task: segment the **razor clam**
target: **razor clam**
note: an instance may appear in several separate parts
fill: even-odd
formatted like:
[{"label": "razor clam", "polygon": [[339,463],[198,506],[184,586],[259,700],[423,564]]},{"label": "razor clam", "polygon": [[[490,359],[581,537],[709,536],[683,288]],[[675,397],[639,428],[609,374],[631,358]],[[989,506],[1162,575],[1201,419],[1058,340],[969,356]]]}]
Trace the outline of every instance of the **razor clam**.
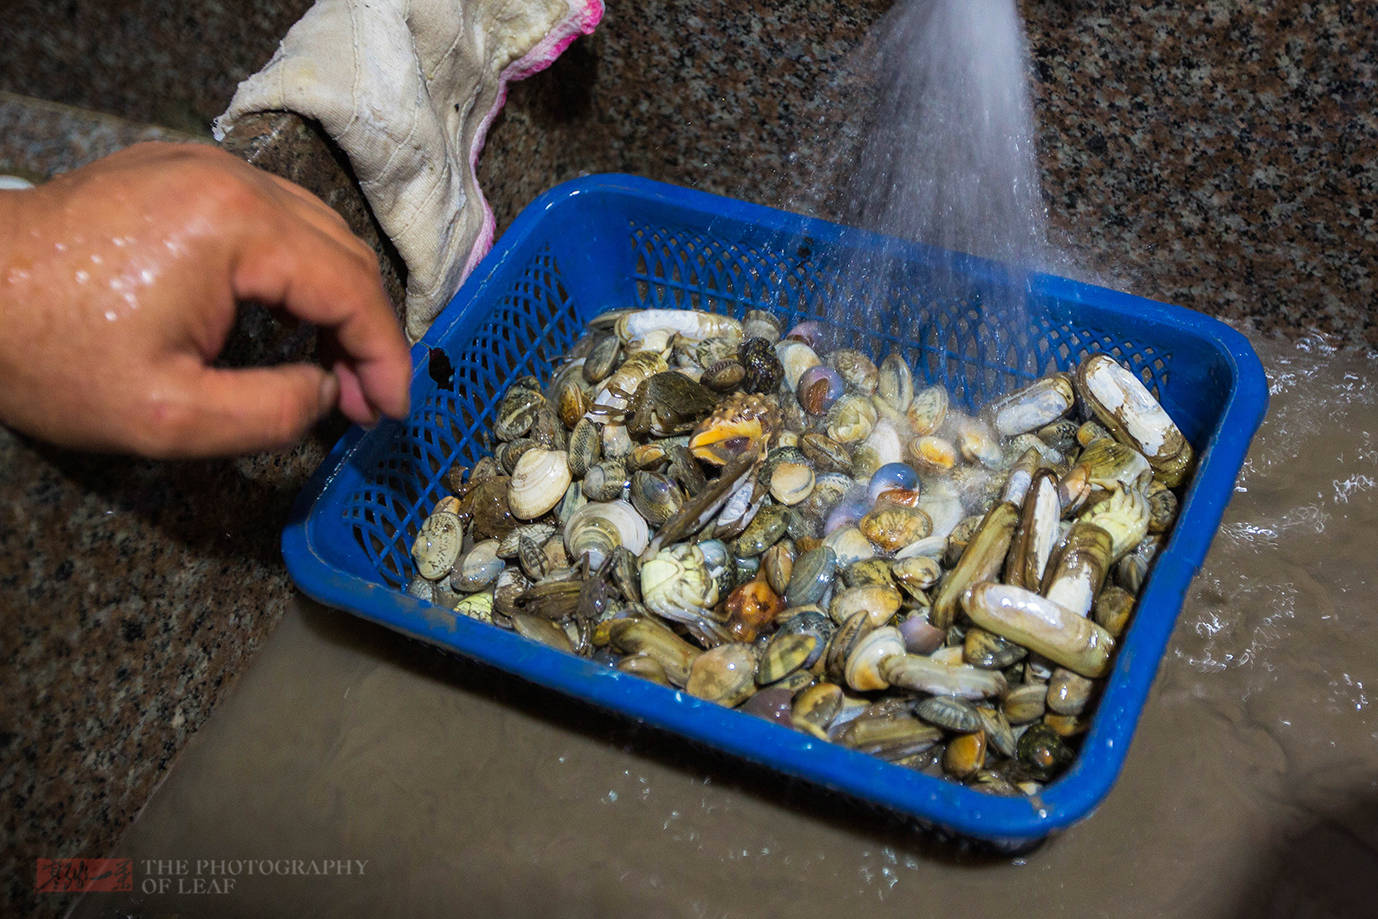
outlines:
[{"label": "razor clam", "polygon": [[1107,355],[1090,355],[1077,366],[1075,384],[1079,395],[1099,421],[1107,427],[1115,437],[1143,454],[1167,487],[1175,487],[1182,482],[1192,462],[1193,452],[1182,433],[1155,398],[1134,374]]},{"label": "razor clam", "polygon": [[933,603],[932,620],[934,625],[940,628],[947,628],[954,622],[962,593],[974,584],[992,579],[998,574],[1007,554],[1019,513],[1013,505],[1003,502],[996,505],[985,515],[957,563],[940,584]]},{"label": "razor clam", "polygon": [[882,675],[890,684],[912,690],[937,695],[948,695],[974,700],[998,696],[1005,692],[1008,685],[1004,676],[998,671],[988,671],[961,664],[946,664],[928,657],[908,653],[902,656],[887,659],[880,664]]},{"label": "razor clam", "polygon": [[1109,660],[1115,641],[1108,631],[1095,623],[1043,597],[1020,588],[988,582],[972,586],[962,598],[962,605],[969,618],[978,625],[1026,647],[1084,676],[1102,677],[1109,669]]},{"label": "razor clam", "polygon": [[1039,429],[1060,419],[1072,409],[1076,397],[1070,374],[1058,373],[1038,380],[1023,388],[998,399],[986,409],[996,430],[1001,436],[1008,437]]}]

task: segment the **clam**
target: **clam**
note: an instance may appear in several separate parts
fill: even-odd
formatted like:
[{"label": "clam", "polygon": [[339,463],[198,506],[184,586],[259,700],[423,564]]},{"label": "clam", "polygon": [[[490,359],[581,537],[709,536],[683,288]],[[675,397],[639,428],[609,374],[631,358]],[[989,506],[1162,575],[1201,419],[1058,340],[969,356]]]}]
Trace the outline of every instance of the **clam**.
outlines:
[{"label": "clam", "polygon": [[762,571],[771,589],[777,594],[784,596],[792,574],[796,552],[791,540],[784,539],[769,548],[762,556]]},{"label": "clam", "polygon": [[575,512],[565,527],[563,536],[566,549],[574,561],[587,556],[590,569],[598,569],[617,546],[623,546],[633,554],[638,554],[646,549],[649,541],[649,529],[646,522],[630,503],[620,501],[590,502]]},{"label": "clam", "polygon": [[1077,466],[1084,467],[1088,484],[1094,488],[1109,489],[1115,487],[1134,487],[1141,477],[1150,471],[1151,467],[1147,460],[1135,449],[1108,438],[1104,438],[1092,442],[1082,449],[1077,458]]},{"label": "clam", "polygon": [[530,520],[540,516],[555,507],[562,499],[572,480],[565,452],[535,448],[524,453],[513,471],[508,496],[509,506],[512,514],[519,519]]},{"label": "clam", "polygon": [[463,525],[456,513],[440,512],[427,517],[412,545],[411,552],[419,573],[422,577],[432,581],[438,580],[448,574],[458,557],[463,541]]},{"label": "clam", "polygon": [[776,344],[774,350],[783,371],[783,378],[790,391],[797,391],[799,380],[806,370],[820,365],[821,361],[812,347],[797,339],[786,339]]},{"label": "clam", "polygon": [[1002,464],[1004,455],[995,432],[985,422],[966,416],[961,416],[954,421],[950,416],[949,421],[955,436],[955,444],[960,455],[970,462],[977,463],[991,469],[998,469]]},{"label": "clam", "polygon": [[582,479],[592,465],[598,461],[601,450],[601,432],[588,418],[580,418],[575,424],[569,438],[567,462],[572,475],[575,479]]},{"label": "clam", "polygon": [[812,469],[804,463],[784,462],[775,466],[770,477],[770,493],[773,498],[784,505],[794,505],[804,501],[813,490],[815,479]]},{"label": "clam", "polygon": [[984,733],[978,732],[959,735],[948,742],[942,757],[942,765],[945,772],[959,779],[967,779],[983,767],[986,760],[987,741]]},{"label": "clam", "polygon": [[840,624],[859,612],[865,612],[872,627],[882,626],[898,611],[901,599],[899,591],[892,587],[883,585],[864,585],[845,589],[835,594],[829,609],[830,614],[834,621]]},{"label": "clam", "polygon": [[902,559],[898,559],[891,564],[891,574],[895,582],[912,597],[917,598],[938,583],[942,570],[938,562],[932,557],[919,556]]},{"label": "clam", "polygon": [[1025,724],[1042,718],[1046,710],[1047,684],[1041,683],[1025,683],[1011,688],[1006,694],[1002,702],[1002,706],[1005,716],[1011,724]]},{"label": "clam", "polygon": [[1127,624],[1134,605],[1134,595],[1118,585],[1111,585],[1102,590],[1095,602],[1093,615],[1094,621],[1103,627],[1113,636],[1117,637],[1122,634]]},{"label": "clam", "polygon": [[524,574],[533,580],[539,580],[545,578],[552,567],[548,555],[541,545],[529,538],[523,537],[519,541],[519,548],[517,561]]},{"label": "clam", "polygon": [[[1078,520],[1066,533],[1047,569],[1043,593],[1051,601],[1080,616],[1088,615],[1111,563],[1112,537],[1102,527]],[[1040,587],[1039,583],[1020,585],[1037,591]]]},{"label": "clam", "polygon": [[496,555],[500,540],[488,539],[475,544],[460,562],[451,576],[450,583],[455,590],[466,593],[476,592],[492,584],[504,568],[504,561]]},{"label": "clam", "polygon": [[729,707],[734,707],[747,699],[756,689],[755,677],[758,656],[753,646],[743,643],[728,643],[706,651],[694,660],[685,688],[691,695]]},{"label": "clam", "polygon": [[836,574],[837,556],[831,547],[821,546],[802,554],[795,562],[785,596],[786,605],[792,607],[820,603],[831,587]]},{"label": "clam", "polygon": [[513,629],[522,636],[553,648],[572,653],[574,649],[568,635],[560,625],[541,616],[524,613],[517,613],[511,617]]},{"label": "clam", "polygon": [[949,398],[945,387],[939,384],[919,390],[914,396],[906,413],[913,433],[919,437],[935,433],[945,422],[949,404]]},{"label": "clam", "polygon": [[1040,379],[991,403],[986,410],[999,436],[1009,437],[1042,428],[1060,419],[1072,409],[1076,398],[1070,374],[1058,373]]},{"label": "clam", "polygon": [[877,394],[899,412],[905,412],[909,409],[914,397],[914,388],[912,374],[908,365],[897,353],[891,352],[879,364]]},{"label": "clam", "polygon": [[868,691],[888,688],[889,684],[881,674],[880,668],[883,662],[893,657],[902,657],[906,653],[903,638],[898,630],[888,625],[870,631],[855,643],[847,657],[845,665],[844,678],[848,686],[858,691]]},{"label": "clam", "polygon": [[862,352],[852,349],[838,349],[827,355],[826,360],[837,372],[848,387],[863,395],[870,395],[876,391],[878,383],[878,369],[872,360]]},{"label": "clam", "polygon": [[1084,676],[1102,677],[1109,669],[1109,660],[1115,641],[1108,631],[1095,623],[1045,598],[1022,589],[988,582],[974,585],[962,598],[962,606],[973,622],[1046,657]]},{"label": "clam", "polygon": [[494,414],[493,433],[501,441],[509,442],[520,438],[527,433],[535,420],[538,409],[545,403],[544,398],[537,389],[514,385],[499,402]]},{"label": "clam", "polygon": [[819,473],[826,472],[840,473],[847,472],[852,466],[852,456],[846,447],[823,434],[811,432],[805,434],[800,438],[799,445],[808,460]]},{"label": "clam", "polygon": [[494,598],[489,592],[482,592],[468,595],[462,598],[453,608],[455,612],[468,618],[487,623],[493,623]]},{"label": "clam", "polygon": [[823,642],[819,635],[811,633],[782,631],[776,633],[767,645],[761,657],[756,674],[756,681],[762,685],[773,683],[807,666],[811,658],[815,659],[821,653]]},{"label": "clam", "polygon": [[630,485],[630,496],[633,506],[652,527],[659,527],[674,516],[682,507],[685,499],[677,484],[667,476],[655,472],[638,471],[632,474]]},{"label": "clam", "polygon": [[820,682],[799,693],[795,698],[792,708],[793,723],[796,728],[811,734],[821,740],[828,740],[827,731],[843,707],[845,694],[837,684],[826,682]]},{"label": "clam", "polygon": [[525,538],[542,545],[556,533],[556,528],[550,524],[542,523],[532,523],[517,526],[505,535],[499,542],[496,553],[498,558],[509,560],[517,558],[521,539]]},{"label": "clam", "polygon": [[1182,482],[1192,462],[1193,451],[1180,430],[1138,377],[1107,355],[1090,355],[1080,363],[1075,374],[1076,390],[1093,414],[1121,441],[1132,446],[1145,456],[1166,486],[1175,487]]},{"label": "clam", "polygon": [[822,348],[827,330],[823,324],[815,320],[805,320],[794,325],[784,336],[788,340],[803,342],[816,350]]},{"label": "clam", "polygon": [[906,446],[905,457],[919,472],[939,473],[952,469],[956,464],[958,456],[957,448],[950,440],[934,435],[922,435],[911,439]]},{"label": "clam", "polygon": [[1055,669],[1047,685],[1047,707],[1056,714],[1075,716],[1083,713],[1089,701],[1095,686],[1093,681],[1067,669],[1059,667]]},{"label": "clam", "polygon": [[824,415],[845,391],[845,385],[840,373],[827,365],[817,365],[808,368],[799,376],[795,392],[800,405],[810,415]]},{"label": "clam", "polygon": [[772,685],[763,688],[752,695],[739,707],[741,711],[763,718],[768,721],[787,727],[792,727],[792,699],[795,691],[788,686]]},{"label": "clam", "polygon": [[876,462],[876,469],[892,464],[897,464],[902,462],[904,452],[902,439],[899,430],[893,422],[886,419],[879,419],[856,452],[870,450]]},{"label": "clam", "polygon": [[622,497],[629,481],[625,461],[608,459],[594,464],[588,468],[581,482],[581,494],[590,501],[597,502],[612,501]]},{"label": "clam", "polygon": [[933,626],[925,613],[917,613],[906,616],[900,620],[897,626],[904,638],[907,652],[918,655],[928,655],[941,647],[946,637],[946,632]]},{"label": "clam", "polygon": [[892,552],[927,536],[931,533],[932,523],[925,511],[886,502],[877,505],[876,509],[862,518],[858,525],[864,536],[884,552]]},{"label": "clam", "polygon": [[1023,659],[1028,654],[1027,649],[982,628],[973,626],[968,628],[963,639],[963,658],[965,662],[982,669],[1001,670]]},{"label": "clam", "polygon": [[616,669],[625,673],[631,674],[661,685],[668,687],[672,686],[664,666],[656,658],[642,652],[625,656],[619,659],[615,665]]},{"label": "clam", "polygon": [[856,444],[866,439],[871,433],[878,419],[878,415],[870,400],[857,394],[847,393],[837,400],[828,411],[826,417],[826,432],[829,438],[841,444]]},{"label": "clam", "polygon": [[845,567],[858,560],[874,557],[876,553],[875,547],[856,526],[841,527],[828,535],[824,542],[836,555],[838,565]]},{"label": "clam", "polygon": [[780,319],[771,311],[759,309],[750,309],[745,312],[742,322],[742,333],[745,338],[761,338],[772,344],[779,340],[782,334],[782,325]]},{"label": "clam", "polygon": [[592,385],[600,383],[610,375],[618,365],[618,360],[620,353],[620,343],[615,336],[603,336],[598,338],[583,363],[581,374],[585,382]]},{"label": "clam", "polygon": [[715,362],[705,370],[700,380],[703,385],[716,392],[726,393],[734,390],[743,384],[747,373],[746,368],[737,360],[729,359]]},{"label": "clam", "polygon": [[1005,579],[1007,583],[1037,590],[1043,582],[1046,568],[1059,534],[1059,521],[1061,509],[1054,477],[1051,471],[1044,469],[1035,474],[1024,498],[1018,526],[1012,538],[1010,549],[1005,564]]},{"label": "clam", "polygon": [[893,490],[911,491],[918,489],[920,484],[917,474],[913,468],[902,462],[895,461],[881,466],[873,473],[867,486],[868,496],[873,502],[879,499],[885,492]]}]

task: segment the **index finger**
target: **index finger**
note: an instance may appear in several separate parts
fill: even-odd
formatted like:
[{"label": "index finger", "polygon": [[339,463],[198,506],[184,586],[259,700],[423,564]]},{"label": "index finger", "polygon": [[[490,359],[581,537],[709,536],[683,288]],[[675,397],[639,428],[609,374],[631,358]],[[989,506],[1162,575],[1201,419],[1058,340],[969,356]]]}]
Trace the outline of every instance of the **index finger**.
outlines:
[{"label": "index finger", "polygon": [[408,410],[411,365],[409,349],[395,314],[383,290],[375,256],[355,237],[349,237],[358,245],[345,245],[305,221],[283,228],[279,233],[255,235],[238,255],[233,271],[235,295],[280,305],[294,315],[332,331],[335,340],[355,374],[369,403],[392,418],[404,418]]}]

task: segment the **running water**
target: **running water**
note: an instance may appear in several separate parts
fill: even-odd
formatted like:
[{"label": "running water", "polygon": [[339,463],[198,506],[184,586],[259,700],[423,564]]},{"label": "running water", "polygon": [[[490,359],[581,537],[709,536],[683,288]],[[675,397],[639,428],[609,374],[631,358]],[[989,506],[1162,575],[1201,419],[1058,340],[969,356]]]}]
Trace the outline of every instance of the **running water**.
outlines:
[{"label": "running water", "polygon": [[877,81],[877,93],[856,170],[845,185],[849,222],[906,239],[1023,266],[1037,266],[1044,260],[1046,210],[1041,200],[1028,79],[1028,52],[1016,0],[901,0],[882,22],[869,67]]},{"label": "running water", "polygon": [[849,311],[860,310],[869,329],[892,330],[899,341],[922,320],[912,307],[918,290],[928,302],[944,299],[981,306],[980,341],[963,344],[959,350],[980,349],[1003,364],[1008,330],[1023,327],[1027,272],[1047,266],[1046,211],[1041,197],[1029,84],[1029,55],[1016,0],[900,0],[833,79],[829,91],[853,106],[841,127],[815,140],[821,164],[803,198],[789,203],[794,209],[823,211],[843,223],[904,240],[994,260],[999,266],[979,291],[972,288],[969,266],[939,260],[932,273],[916,281],[905,258],[866,245],[843,256],[840,291]]}]

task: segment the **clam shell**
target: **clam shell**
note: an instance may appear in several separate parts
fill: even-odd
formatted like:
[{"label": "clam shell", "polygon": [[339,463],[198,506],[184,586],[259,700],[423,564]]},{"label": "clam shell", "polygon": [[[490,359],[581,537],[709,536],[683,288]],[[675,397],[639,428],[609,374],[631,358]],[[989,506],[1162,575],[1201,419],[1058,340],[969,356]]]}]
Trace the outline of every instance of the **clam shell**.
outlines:
[{"label": "clam shell", "polygon": [[877,394],[900,413],[908,410],[914,398],[914,388],[912,374],[908,365],[898,354],[891,352],[881,362],[878,369]]},{"label": "clam shell", "polygon": [[868,398],[852,393],[848,393],[839,398],[828,411],[826,418],[826,432],[829,438],[841,444],[855,444],[864,441],[871,433],[879,417],[874,406]]},{"label": "clam shell", "polygon": [[801,555],[795,562],[785,594],[785,602],[788,607],[803,606],[820,602],[832,586],[837,567],[837,554],[828,546],[820,546]]},{"label": "clam shell", "polygon": [[496,555],[500,558],[509,560],[517,558],[520,541],[524,537],[529,539],[541,545],[555,535],[556,528],[550,524],[540,523],[519,525],[505,535],[499,542]]},{"label": "clam shell", "polygon": [[1133,446],[1146,457],[1166,486],[1175,487],[1184,479],[1193,459],[1192,450],[1180,430],[1152,394],[1134,374],[1107,355],[1091,355],[1082,361],[1075,373],[1076,388],[1083,401],[1103,424],[1124,442]]},{"label": "clam shell", "polygon": [[805,464],[794,462],[783,462],[775,465],[770,478],[770,494],[782,504],[792,506],[805,500],[812,491],[815,483],[815,477],[811,468]]},{"label": "clam shell", "polygon": [[514,517],[526,520],[531,520],[551,510],[561,501],[572,480],[565,452],[535,448],[524,453],[514,468],[508,494],[509,507]]},{"label": "clam shell", "polygon": [[796,728],[807,732],[822,740],[828,740],[827,730],[843,707],[844,695],[841,687],[833,683],[822,682],[800,692],[795,698],[792,708],[793,723]]},{"label": "clam shell", "polygon": [[501,541],[495,539],[489,539],[477,543],[462,559],[450,579],[451,587],[465,593],[478,591],[492,584],[504,568],[504,561],[496,554]]},{"label": "clam shell", "polygon": [[1094,682],[1065,668],[1060,667],[1054,670],[1047,687],[1047,708],[1058,714],[1075,716],[1080,714],[1085,710],[1095,686]]},{"label": "clam shell", "polygon": [[598,461],[601,451],[601,434],[593,423],[588,418],[580,418],[574,426],[569,439],[567,460],[572,476],[577,479],[582,479],[590,467]]},{"label": "clam shell", "polygon": [[901,598],[899,591],[892,587],[880,585],[864,585],[847,589],[835,594],[829,609],[829,613],[833,620],[840,624],[859,612],[866,612],[871,627],[883,626],[899,609]]},{"label": "clam shell", "polygon": [[616,336],[602,336],[596,341],[585,360],[581,372],[584,381],[590,385],[600,383],[609,376],[618,365],[620,343]]},{"label": "clam shell", "polygon": [[458,516],[448,512],[441,512],[427,517],[411,548],[411,554],[417,565],[418,573],[428,580],[438,580],[448,574],[458,557],[463,541],[463,526]]},{"label": "clam shell", "polygon": [[806,370],[821,364],[819,357],[809,345],[797,340],[784,340],[775,344],[775,352],[783,368],[785,382],[792,393],[796,390],[799,379]]},{"label": "clam shell", "polygon": [[914,712],[918,717],[931,724],[958,733],[972,733],[982,730],[983,726],[982,720],[975,706],[965,700],[951,696],[933,696],[922,700],[914,706]]},{"label": "clam shell", "polygon": [[882,504],[861,519],[858,526],[864,536],[884,552],[892,552],[928,536],[932,530],[932,522],[923,510],[893,504]]},{"label": "clam shell", "polygon": [[889,658],[902,657],[905,653],[904,641],[899,631],[888,625],[870,631],[855,643],[847,657],[844,673],[846,684],[858,691],[868,691],[888,688],[889,684],[880,673],[881,664]]},{"label": "clam shell", "polygon": [[761,685],[773,683],[808,665],[811,658],[816,658],[823,648],[823,640],[818,634],[798,632],[777,632],[766,646],[757,669],[756,680]]},{"label": "clam shell", "polygon": [[961,734],[949,741],[943,754],[942,762],[943,770],[957,779],[966,779],[985,766],[987,747],[986,735],[982,732]]},{"label": "clam shell", "polygon": [[753,694],[756,689],[755,674],[757,666],[757,654],[753,646],[743,643],[726,643],[702,653],[693,662],[685,688],[693,696],[729,707],[735,707]]},{"label": "clam shell", "polygon": [[1075,396],[1070,374],[1060,373],[1043,378],[992,403],[987,409],[997,433],[1003,437],[1009,437],[1041,428],[1061,418],[1073,408]]},{"label": "clam shell", "polygon": [[836,555],[838,565],[844,567],[858,560],[874,557],[876,553],[875,547],[857,527],[843,527],[836,530],[825,539],[825,545],[832,549]]},{"label": "clam shell", "polygon": [[835,369],[850,388],[863,395],[869,395],[875,392],[878,384],[878,369],[874,362],[862,352],[852,349],[838,349],[827,355],[826,360]]},{"label": "clam shell", "polygon": [[941,427],[946,419],[949,403],[949,398],[946,390],[941,384],[923,388],[916,393],[906,413],[914,434],[920,436],[933,434]]},{"label": "clam shell", "polygon": [[649,542],[649,529],[646,522],[629,502],[627,501],[589,502],[573,514],[564,531],[564,542],[571,558],[576,561],[588,553],[590,568],[597,569],[619,544],[636,556],[645,550]]}]

